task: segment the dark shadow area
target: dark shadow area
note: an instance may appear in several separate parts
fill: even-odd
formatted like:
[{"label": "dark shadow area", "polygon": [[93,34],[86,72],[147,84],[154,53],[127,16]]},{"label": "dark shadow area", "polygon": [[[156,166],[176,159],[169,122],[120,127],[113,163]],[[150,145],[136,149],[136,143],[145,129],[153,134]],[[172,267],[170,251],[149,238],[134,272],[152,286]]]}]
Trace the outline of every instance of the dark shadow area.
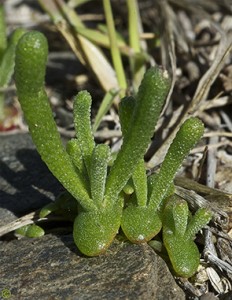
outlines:
[{"label": "dark shadow area", "polygon": [[87,258],[87,256],[83,255],[79,250],[75,244],[74,241],[72,233],[63,235],[53,234],[55,235],[60,239],[64,246],[68,248],[71,252],[78,256],[78,257]]},{"label": "dark shadow area", "polygon": [[0,160],[0,177],[2,177],[4,184],[0,184],[0,207],[4,208],[12,212],[19,217],[34,210],[38,209],[50,202],[52,198],[56,197],[63,189],[60,184],[47,168],[45,164],[41,160],[36,150],[28,149],[19,149],[16,153],[16,159],[23,165],[23,170],[18,171],[11,168],[4,162]]},{"label": "dark shadow area", "polygon": [[[64,189],[55,177],[54,177],[40,157],[33,144],[29,134],[20,134],[16,135],[1,137],[0,150],[0,218],[4,219],[4,223],[13,221],[9,219],[5,210],[12,212],[17,217],[21,217],[33,211],[41,208],[56,198]],[[78,256],[83,256],[78,250],[73,240],[72,233],[72,222],[62,221],[50,221],[48,222],[43,222],[39,224],[46,232],[58,237],[67,248]],[[8,235],[3,237],[3,240],[11,240],[16,238],[10,232]]]}]

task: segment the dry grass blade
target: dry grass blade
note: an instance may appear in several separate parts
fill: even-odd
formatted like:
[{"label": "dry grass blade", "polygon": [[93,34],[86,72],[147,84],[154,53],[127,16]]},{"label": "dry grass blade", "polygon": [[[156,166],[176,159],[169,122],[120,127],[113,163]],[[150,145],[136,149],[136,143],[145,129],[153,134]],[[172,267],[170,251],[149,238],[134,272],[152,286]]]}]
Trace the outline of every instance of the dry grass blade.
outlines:
[{"label": "dry grass blade", "polygon": [[115,72],[99,48],[95,46],[95,45],[85,38],[81,36],[78,36],[78,38],[84,51],[89,64],[96,77],[97,77],[101,85],[105,91],[108,91],[112,89],[119,89],[118,83],[116,77]]},{"label": "dry grass blade", "polygon": [[61,221],[65,221],[66,219],[61,216],[57,215],[49,215],[49,217],[40,218],[40,216],[39,215],[41,210],[39,209],[23,216],[5,225],[1,226],[0,227],[0,237],[5,235],[22,227],[28,225],[32,224],[36,224],[44,222]]},{"label": "dry grass blade", "polygon": [[[208,228],[204,229],[205,241],[205,245],[203,253],[206,260],[207,261],[208,261],[212,264],[210,265],[215,265],[220,269],[224,270],[229,273],[232,274],[232,264],[229,263],[219,258],[213,242],[213,235],[212,233]],[[222,286],[222,290],[220,290],[216,292],[223,293],[223,287]],[[211,267],[212,271],[213,272],[217,272],[213,269]],[[214,277],[217,277],[217,273],[215,274],[216,276]],[[213,277],[211,281],[212,284],[213,279]],[[214,289],[216,290],[215,286]],[[219,280],[220,282],[220,277]]]},{"label": "dry grass blade", "polygon": [[197,116],[200,111],[199,108],[206,100],[211,87],[224,65],[226,60],[232,49],[232,36],[221,30],[220,29],[221,37],[217,50],[217,53],[213,62],[211,66],[207,72],[203,76],[199,82],[194,96],[192,100],[189,105],[181,115],[177,123],[172,131],[155,154],[148,163],[148,168],[153,168],[158,162],[162,161],[167,150],[169,146],[180,126],[189,116],[189,115],[193,115]]},{"label": "dry grass blade", "polygon": [[227,34],[223,31],[222,34],[220,42],[218,46],[217,53],[215,56],[215,59],[212,64],[208,71],[207,71],[201,79],[199,83],[196,91],[192,101],[188,110],[189,115],[190,114],[194,114],[196,115],[199,108],[199,105],[203,103],[207,98],[210,88],[222,69],[228,56],[232,49],[232,34]]},{"label": "dry grass blade", "polygon": [[5,225],[0,227],[0,237],[6,234],[24,226],[35,223],[36,220],[37,222],[40,218],[39,217],[39,211],[35,211],[33,212],[28,214],[23,216],[23,217],[16,219],[16,220],[9,223]]},{"label": "dry grass blade", "polygon": [[39,0],[40,5],[42,6],[45,11],[49,14],[57,28],[61,33],[67,41],[73,51],[82,64],[86,65],[92,71],[102,87],[106,91],[107,91],[113,88],[118,88],[118,83],[116,77],[115,72],[103,53],[98,47],[86,38],[76,32],[74,35],[74,30],[71,18],[77,17],[75,13],[71,8],[67,6],[65,2],[61,0]]},{"label": "dry grass blade", "polygon": [[177,27],[176,24],[177,23],[175,14],[170,6],[167,2],[168,1],[160,1],[159,3],[161,10],[161,11],[163,18],[163,25],[164,31],[161,40],[161,51],[163,65],[167,70],[171,64],[171,70],[168,71],[171,73],[172,80],[171,83],[170,91],[169,91],[165,105],[163,109],[163,113],[165,111],[170,101],[171,96],[173,91],[176,79],[176,63],[175,42],[174,37],[173,28]]},{"label": "dry grass blade", "polygon": [[190,190],[193,190],[198,193],[206,195],[217,195],[223,197],[227,197],[230,199],[232,199],[232,194],[230,193],[225,192],[221,190],[209,187],[206,186],[188,178],[179,176],[176,176],[174,183],[177,185]]}]

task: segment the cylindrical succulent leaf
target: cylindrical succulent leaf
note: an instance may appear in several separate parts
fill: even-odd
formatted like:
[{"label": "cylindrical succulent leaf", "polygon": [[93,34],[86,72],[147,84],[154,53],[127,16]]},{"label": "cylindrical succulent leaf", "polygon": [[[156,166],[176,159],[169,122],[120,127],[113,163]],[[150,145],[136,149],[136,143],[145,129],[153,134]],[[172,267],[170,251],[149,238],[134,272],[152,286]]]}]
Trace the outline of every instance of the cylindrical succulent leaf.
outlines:
[{"label": "cylindrical succulent leaf", "polygon": [[90,114],[92,99],[90,94],[86,91],[82,91],[77,94],[77,95],[74,100],[74,105],[73,109],[74,117],[74,124],[77,138],[81,149],[82,155],[88,174],[90,174],[91,162],[92,153],[94,149],[95,145],[94,139],[91,126],[90,118]]},{"label": "cylindrical succulent leaf", "polygon": [[143,159],[141,159],[138,163],[132,175],[132,178],[136,195],[137,201],[137,205],[143,207],[141,206],[145,207],[147,204],[147,192],[148,194],[147,187],[147,180],[145,164]]},{"label": "cylindrical succulent leaf", "polygon": [[32,31],[25,34],[20,40],[17,47],[16,56],[15,76],[18,92],[20,94],[27,94],[32,95],[34,91],[36,93],[40,92],[44,87],[44,83],[48,50],[47,40],[43,34],[36,31]]},{"label": "cylindrical succulent leaf", "polygon": [[186,201],[182,199],[175,195],[171,197],[170,196],[169,201],[174,201],[173,206],[173,215],[175,230],[175,235],[178,236],[183,237],[186,232],[188,222],[189,212],[188,205]]},{"label": "cylindrical succulent leaf", "polygon": [[90,181],[91,193],[91,197],[96,205],[100,208],[101,208],[104,196],[107,173],[108,162],[110,158],[110,149],[108,145],[102,144],[100,144],[95,147],[92,155],[90,173]]},{"label": "cylindrical succulent leaf", "polygon": [[121,129],[123,137],[123,139],[125,139],[129,129],[131,121],[135,106],[136,102],[135,98],[131,96],[127,96],[129,97],[124,97],[121,101],[119,105],[119,114]]},{"label": "cylindrical succulent leaf", "polygon": [[157,121],[170,87],[170,81],[166,72],[164,72],[157,67],[148,70],[145,74],[139,89],[136,99],[136,104],[128,132],[125,140],[110,171],[106,185],[106,195],[107,201],[115,201],[117,198],[117,194],[121,191],[132,174],[137,164],[144,154],[150,142]]},{"label": "cylindrical succulent leaf", "polygon": [[205,208],[201,208],[197,210],[197,211],[190,221],[185,235],[187,239],[194,239],[194,238],[198,231],[204,227],[211,219],[212,217],[212,213],[208,210]]},{"label": "cylindrical succulent leaf", "polygon": [[18,97],[33,140],[43,160],[54,175],[61,183],[78,201],[83,208],[89,211],[96,208],[82,184],[82,179],[78,177],[73,164],[63,145],[55,123],[49,101],[44,88],[44,82],[46,65],[48,50],[47,40],[43,34],[35,31],[24,34],[18,43],[16,51],[15,76]]},{"label": "cylindrical succulent leaf", "polygon": [[79,169],[82,174],[84,174],[84,162],[82,156],[81,150],[79,142],[76,138],[72,138],[74,139],[69,140],[66,145],[66,150],[69,155],[71,158],[74,165]]},{"label": "cylindrical succulent leaf", "polygon": [[161,167],[157,177],[157,180],[154,182],[153,189],[151,196],[149,200],[149,205],[153,206],[155,209],[159,206],[161,202],[165,197],[169,187],[173,182],[173,180],[184,159],[200,138],[203,134],[204,130],[204,126],[202,122],[197,118],[192,117],[188,119],[183,123],[169,148]]},{"label": "cylindrical succulent leaf", "polygon": [[[137,200],[139,206],[145,206],[147,202],[147,180],[146,171],[143,158],[141,158],[138,163],[132,175],[133,182],[135,189]],[[129,130],[132,117],[136,103],[136,101],[134,97],[130,96],[131,97],[126,97],[121,100],[119,107],[119,115],[122,133],[124,143],[128,135],[130,134]]]},{"label": "cylindrical succulent leaf", "polygon": [[166,231],[169,230],[165,227],[163,227],[163,239],[165,247],[167,251],[173,268],[177,276],[188,278],[194,275],[196,272],[200,262],[200,254],[198,249],[196,245],[193,241],[183,238],[179,238],[171,235]]},{"label": "cylindrical succulent leaf", "polygon": [[76,168],[75,170],[78,175],[78,176],[82,181],[82,183],[84,187],[88,192],[89,195],[91,195],[89,179],[82,155],[80,146],[79,142],[76,138],[72,138],[74,139],[69,140],[66,145],[66,150],[71,159],[72,162]]},{"label": "cylindrical succulent leaf", "polygon": [[196,271],[199,265],[200,261],[200,256],[199,251],[196,245],[192,240],[187,238],[181,234],[181,235],[178,234],[178,228],[182,232],[183,230],[183,226],[176,228],[176,224],[181,224],[178,214],[178,220],[175,220],[176,214],[177,212],[173,213],[174,204],[175,198],[171,197],[164,210],[162,219],[163,223],[163,227],[162,231],[163,235],[163,240],[164,244],[169,256],[172,266],[177,275],[183,277],[191,277]]}]

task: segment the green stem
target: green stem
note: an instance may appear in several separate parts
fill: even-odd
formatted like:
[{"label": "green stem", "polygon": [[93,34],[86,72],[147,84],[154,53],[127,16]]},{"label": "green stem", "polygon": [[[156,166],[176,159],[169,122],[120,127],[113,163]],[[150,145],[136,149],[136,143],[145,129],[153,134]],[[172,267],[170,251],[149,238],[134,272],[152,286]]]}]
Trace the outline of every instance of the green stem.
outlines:
[{"label": "green stem", "polygon": [[15,52],[16,46],[19,40],[25,32],[25,30],[20,28],[17,28],[12,34],[10,38],[9,43],[3,55],[2,59],[0,63],[0,87],[7,87],[14,71],[15,61]]},{"label": "green stem", "polygon": [[94,134],[96,132],[104,115],[105,115],[110,108],[113,102],[115,97],[118,93],[118,91],[114,89],[110,89],[105,95],[101,103],[96,116],[95,119],[95,121],[92,128]]},{"label": "green stem", "polygon": [[129,29],[129,41],[132,52],[129,57],[130,59],[130,64],[133,80],[133,87],[135,92],[137,92],[139,84],[140,84],[142,77],[145,71],[146,57],[144,52],[143,54],[140,36],[142,28],[139,12],[139,9],[137,0],[127,0],[128,13]]},{"label": "green stem", "polygon": [[111,54],[113,62],[114,67],[116,72],[119,84],[119,85],[122,90],[120,93],[121,96],[125,95],[125,91],[127,87],[127,84],[124,70],[121,57],[119,48],[117,44],[117,38],[115,30],[115,26],[112,12],[110,0],[103,0],[103,3],[108,30],[111,48]]},{"label": "green stem", "polygon": [[138,5],[137,0],[127,0],[128,14],[130,15],[128,16],[129,22],[129,32],[130,46],[134,51],[135,53],[139,53],[141,49],[140,44],[139,29],[138,24],[139,24]]}]

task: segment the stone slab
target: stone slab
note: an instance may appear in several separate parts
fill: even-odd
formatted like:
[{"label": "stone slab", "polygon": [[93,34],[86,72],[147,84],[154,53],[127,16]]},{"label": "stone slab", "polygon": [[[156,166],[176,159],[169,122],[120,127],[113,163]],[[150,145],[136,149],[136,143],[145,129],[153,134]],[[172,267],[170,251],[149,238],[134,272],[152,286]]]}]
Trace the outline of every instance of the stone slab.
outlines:
[{"label": "stone slab", "polygon": [[151,248],[147,245],[133,245],[129,243],[120,243],[115,242],[105,255],[99,257],[89,258],[84,257],[79,254],[73,242],[72,235],[62,236],[47,235],[41,238],[31,240],[27,239],[15,240],[8,243],[0,243],[1,285],[9,289],[12,295],[11,299],[76,299],[80,300],[89,299],[178,299],[184,299],[183,292],[176,285],[163,260],[155,254]]},{"label": "stone slab", "polygon": [[[0,241],[0,295],[4,288],[11,292],[11,299],[76,299],[80,300],[91,299],[133,299],[180,300],[185,299],[185,294],[178,286],[163,260],[147,245],[133,245],[129,243],[116,241],[104,255],[92,258],[85,257],[79,253],[73,241],[72,235],[60,235],[48,234],[43,237],[35,239],[7,240]],[[56,197],[62,189],[60,185],[48,170],[37,153],[28,134],[9,135],[1,138],[0,153],[0,226],[41,207]]]}]

